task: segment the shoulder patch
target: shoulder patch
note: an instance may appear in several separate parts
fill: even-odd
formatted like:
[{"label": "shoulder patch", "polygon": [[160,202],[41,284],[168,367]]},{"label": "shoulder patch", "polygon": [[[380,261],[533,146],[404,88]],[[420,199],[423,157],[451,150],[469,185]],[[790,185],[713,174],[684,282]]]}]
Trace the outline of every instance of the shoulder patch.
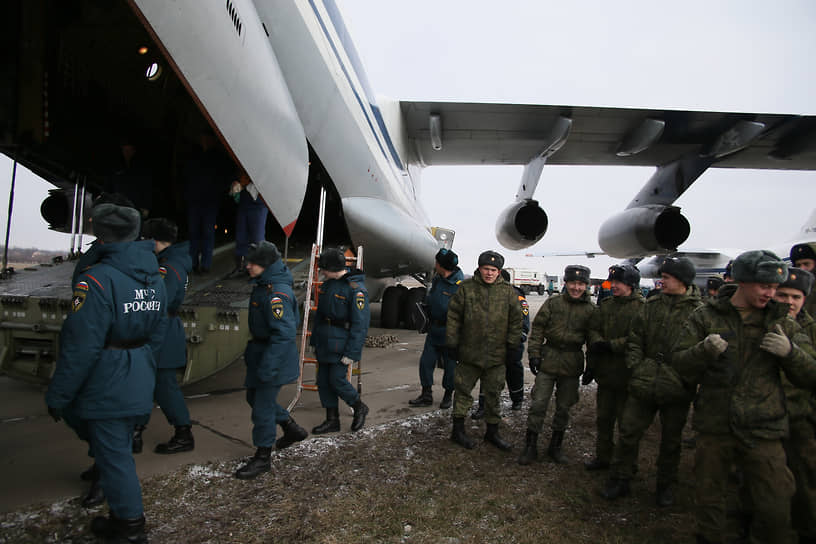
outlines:
[{"label": "shoulder patch", "polygon": [[78,312],[84,304],[86,298],[87,292],[87,285],[84,291],[80,289],[75,289],[73,294],[71,306],[74,313]]},{"label": "shoulder patch", "polygon": [[526,299],[526,298],[519,296],[521,306],[523,315],[525,316],[529,315],[529,305]]},{"label": "shoulder patch", "polygon": [[456,286],[457,285],[461,284],[463,280],[457,280],[456,282]]},{"label": "shoulder patch", "polygon": [[280,320],[284,315],[284,305],[282,299],[278,296],[273,296],[270,301],[271,306],[273,315],[276,319]]},{"label": "shoulder patch", "polygon": [[161,266],[160,264],[159,269],[159,273],[163,279],[164,277],[165,279],[167,272],[167,270],[165,266]]},{"label": "shoulder patch", "polygon": [[365,308],[366,304],[365,296],[363,292],[362,291],[358,291],[355,296],[356,305],[358,309],[362,311]]},{"label": "shoulder patch", "polygon": [[89,286],[87,282],[83,281],[80,281],[75,285],[74,290],[77,291],[83,291],[87,292],[89,290]]}]

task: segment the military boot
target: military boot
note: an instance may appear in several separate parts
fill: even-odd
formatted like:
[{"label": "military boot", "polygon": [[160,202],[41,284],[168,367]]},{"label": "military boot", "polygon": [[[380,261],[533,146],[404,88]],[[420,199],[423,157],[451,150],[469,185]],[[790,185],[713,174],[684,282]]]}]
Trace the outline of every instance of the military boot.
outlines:
[{"label": "military boot", "polygon": [[473,449],[476,445],[474,441],[466,434],[464,426],[464,417],[453,417],[453,427],[451,436],[451,440],[467,449]]},{"label": "military boot", "polygon": [[501,450],[508,451],[512,449],[512,445],[501,437],[498,432],[498,424],[492,424],[488,423],[486,426],[486,433],[484,437],[484,440],[494,445]]},{"label": "military boot", "polygon": [[673,490],[671,484],[662,484],[658,483],[656,490],[656,505],[663,507],[668,507],[674,505],[675,501]]},{"label": "military boot", "polygon": [[510,399],[512,403],[511,410],[516,411],[521,410],[523,405],[523,395],[524,397],[523,391],[519,391],[515,392],[510,392]]},{"label": "military boot", "polygon": [[288,421],[280,424],[284,431],[284,435],[276,441],[276,448],[280,450],[284,449],[297,442],[304,440],[308,435],[307,431],[296,423],[294,419],[290,417]]},{"label": "military boot", "polygon": [[270,459],[271,455],[271,447],[258,447],[254,456],[244,465],[237,470],[234,476],[239,479],[252,479],[264,472],[268,472],[271,468],[271,463]]},{"label": "military boot", "polygon": [[132,519],[119,519],[111,512],[108,517],[97,517],[92,520],[91,527],[92,532],[99,537],[105,539],[105,542],[120,542],[138,544],[143,544],[148,542],[147,536],[145,532],[145,520],[144,516]]},{"label": "military boot", "polygon": [[104,492],[100,484],[98,469],[92,480],[88,491],[81,501],[82,508],[92,508],[101,504],[105,501]]},{"label": "military boot", "polygon": [[137,454],[141,453],[143,449],[143,439],[142,434],[146,427],[145,425],[136,425],[133,432],[132,443],[132,453]]},{"label": "military boot", "polygon": [[442,401],[440,402],[439,409],[449,409],[452,405],[452,400],[453,390],[445,390]]},{"label": "military boot", "polygon": [[524,450],[518,459],[518,463],[522,465],[528,465],[537,460],[538,453],[537,448],[538,433],[532,431],[528,429],[526,432],[526,442]]},{"label": "military boot", "polygon": [[336,432],[340,430],[339,413],[338,407],[331,408],[326,408],[326,420],[319,425],[313,428],[311,432],[316,435],[332,432]]},{"label": "military boot", "polygon": [[596,457],[589,461],[584,463],[585,469],[589,471],[595,471],[608,469],[610,467],[610,463],[608,461],[604,461],[597,457]]},{"label": "military boot", "polygon": [[80,479],[84,481],[91,481],[98,478],[98,468],[95,463],[87,469],[80,474]]},{"label": "military boot", "polygon": [[194,450],[194,439],[191,430],[191,425],[175,426],[175,433],[168,442],[158,444],[153,451],[158,454],[173,454]]},{"label": "military boot", "polygon": [[606,483],[604,488],[601,492],[601,496],[609,500],[614,500],[621,497],[628,496],[630,492],[629,481],[628,479],[624,479],[612,477]]},{"label": "military boot", "polygon": [[431,406],[433,403],[432,391],[432,387],[427,387],[423,386],[421,394],[417,398],[409,400],[409,405],[414,407]]},{"label": "military boot", "polygon": [[357,402],[352,406],[353,412],[353,418],[352,423],[350,428],[352,432],[360,431],[364,425],[366,417],[369,412],[368,406],[359,398]]},{"label": "military boot", "polygon": [[480,394],[478,398],[478,404],[476,409],[472,412],[471,417],[472,419],[477,420],[483,419],[485,414],[485,399],[484,395]]},{"label": "military boot", "polygon": [[568,462],[562,451],[562,447],[564,435],[564,431],[553,431],[550,443],[547,450],[548,456],[557,463],[563,464]]}]

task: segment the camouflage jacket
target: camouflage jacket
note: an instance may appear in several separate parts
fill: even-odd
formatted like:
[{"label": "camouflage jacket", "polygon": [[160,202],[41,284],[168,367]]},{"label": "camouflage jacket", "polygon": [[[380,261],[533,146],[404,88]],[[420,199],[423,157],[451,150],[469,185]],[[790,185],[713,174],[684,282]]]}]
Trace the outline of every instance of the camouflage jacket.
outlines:
[{"label": "camouflage jacket", "polygon": [[[813,394],[809,388],[796,387],[787,377],[783,371],[781,377],[785,393],[789,419],[794,420],[812,416],[814,398]],[[809,338],[812,345],[816,344],[816,323],[803,308],[795,319],[802,329],[802,330]]]},{"label": "camouflage jacket", "polygon": [[683,386],[680,378],[670,365],[672,349],[686,320],[692,312],[702,305],[699,290],[696,285],[691,285],[683,295],[659,294],[646,300],[641,312],[634,320],[626,345],[626,365],[632,372],[629,384],[629,392],[638,397],[659,403],[684,401],[689,402],[693,395],[693,388]]},{"label": "camouflage jacket", "polygon": [[[731,303],[730,298],[719,296],[694,312],[687,321],[672,355],[672,363],[685,383],[693,387],[699,385],[692,426],[700,433],[731,434],[749,445],[756,439],[773,440],[785,437],[788,432],[788,418],[785,399],[780,376],[780,367],[795,385],[809,387],[816,383],[816,363],[811,356],[812,346],[811,341],[796,322],[787,316],[788,306],[772,301],[756,315],[756,325],[745,325],[739,312]],[[778,357],[758,348],[763,334],[774,330],[778,323],[793,343],[792,351],[786,358]],[[726,351],[716,358],[708,354],[704,347],[704,339],[710,334],[719,334],[729,343]]]},{"label": "camouflage jacket", "polygon": [[516,349],[522,338],[522,312],[512,285],[506,282],[499,276],[493,284],[484,283],[477,269],[472,278],[461,283],[458,290],[449,302],[446,325],[446,346],[458,349],[459,362],[486,368],[505,364],[508,347]]},{"label": "camouflage jacket", "polygon": [[609,342],[611,346],[611,353],[587,353],[587,366],[593,369],[595,379],[599,385],[617,388],[625,388],[629,380],[630,372],[626,365],[625,358],[625,346],[633,321],[643,308],[644,299],[639,289],[635,289],[629,296],[606,297],[601,302],[591,318],[588,341],[590,345],[596,342]]},{"label": "camouflage jacket", "polygon": [[587,340],[590,321],[597,308],[591,301],[589,293],[585,292],[579,299],[572,299],[567,293],[550,296],[543,304],[534,319],[528,342],[528,357],[541,357],[540,371],[549,374],[565,376],[578,376],[584,371],[584,355],[582,347]]},{"label": "camouflage jacket", "polygon": [[801,311],[805,311],[810,317],[816,316],[816,288],[806,297],[803,307]]}]

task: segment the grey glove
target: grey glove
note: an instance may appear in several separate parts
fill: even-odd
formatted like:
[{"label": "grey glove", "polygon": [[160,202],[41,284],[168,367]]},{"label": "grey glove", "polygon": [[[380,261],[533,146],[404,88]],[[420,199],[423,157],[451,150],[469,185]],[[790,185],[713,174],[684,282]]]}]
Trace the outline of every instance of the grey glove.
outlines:
[{"label": "grey glove", "polygon": [[728,346],[728,342],[722,338],[719,334],[710,334],[703,340],[703,346],[706,352],[713,357],[716,358],[726,350]]},{"label": "grey glove", "polygon": [[354,363],[353,359],[350,358],[346,356],[343,356],[341,359],[341,363],[347,366],[351,365]]},{"label": "grey glove", "polygon": [[790,341],[779,324],[775,325],[775,331],[766,333],[763,337],[760,344],[760,348],[772,354],[783,358],[789,356],[792,350],[792,345]]}]

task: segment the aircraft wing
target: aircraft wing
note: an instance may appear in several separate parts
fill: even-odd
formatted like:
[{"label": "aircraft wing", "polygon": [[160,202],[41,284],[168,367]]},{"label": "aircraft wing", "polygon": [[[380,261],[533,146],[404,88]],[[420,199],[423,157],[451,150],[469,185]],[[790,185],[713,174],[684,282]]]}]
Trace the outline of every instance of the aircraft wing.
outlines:
[{"label": "aircraft wing", "polygon": [[[773,114],[539,105],[401,101],[410,149],[416,154],[417,162],[425,166],[475,164],[527,164],[546,147],[552,128],[559,117],[572,119],[572,127],[564,145],[547,158],[547,164],[588,165],[661,166],[695,151],[717,157],[711,166],[736,168],[810,170],[816,169],[816,116]],[[734,153],[733,146],[741,144],[734,128],[746,126],[757,132],[749,145]],[[732,146],[729,152],[718,157],[722,147]]]}]

